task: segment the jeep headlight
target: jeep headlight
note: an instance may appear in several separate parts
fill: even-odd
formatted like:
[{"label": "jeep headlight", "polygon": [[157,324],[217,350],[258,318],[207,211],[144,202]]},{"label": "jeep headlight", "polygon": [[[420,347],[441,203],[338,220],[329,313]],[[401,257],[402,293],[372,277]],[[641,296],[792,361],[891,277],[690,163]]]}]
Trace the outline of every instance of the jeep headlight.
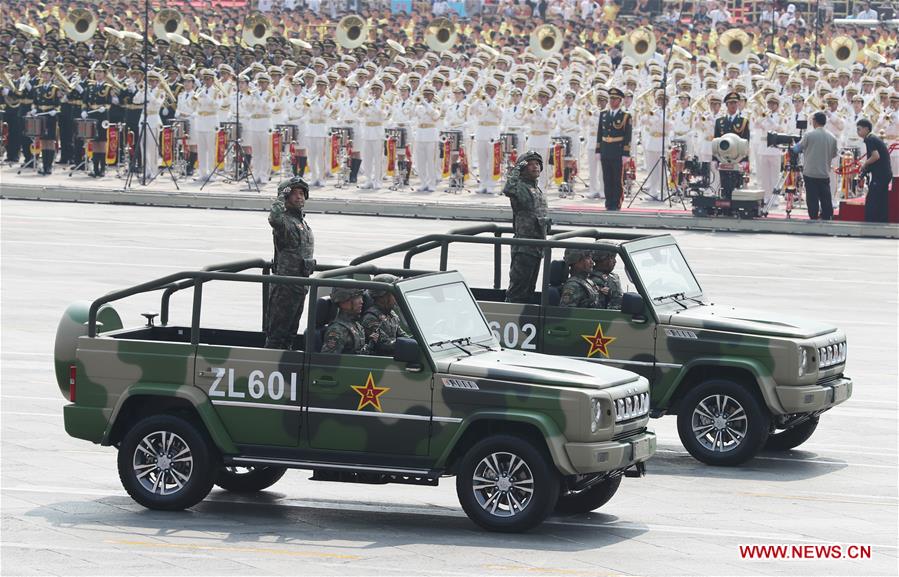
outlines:
[{"label": "jeep headlight", "polygon": [[602,407],[599,399],[594,397],[591,401],[590,425],[592,433],[596,433],[600,427],[602,415]]},{"label": "jeep headlight", "polygon": [[800,347],[800,356],[799,361],[798,376],[801,377],[805,375],[808,371],[808,366],[809,358],[808,349],[804,347]]}]

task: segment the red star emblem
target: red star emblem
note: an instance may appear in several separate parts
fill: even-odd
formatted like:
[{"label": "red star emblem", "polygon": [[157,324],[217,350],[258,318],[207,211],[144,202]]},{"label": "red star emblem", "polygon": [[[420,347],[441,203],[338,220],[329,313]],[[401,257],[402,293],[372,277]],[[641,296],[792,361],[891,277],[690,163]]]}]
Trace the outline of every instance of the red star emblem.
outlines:
[{"label": "red star emblem", "polygon": [[357,410],[362,410],[365,406],[370,405],[374,407],[377,411],[381,412],[380,396],[391,389],[387,387],[376,387],[374,381],[371,371],[364,386],[351,386],[355,391],[360,394],[360,401]]},{"label": "red star emblem", "polygon": [[598,352],[607,358],[609,358],[608,345],[615,341],[617,337],[608,337],[603,334],[602,326],[598,323],[594,335],[581,335],[582,338],[589,343],[590,347],[587,355],[588,359]]}]

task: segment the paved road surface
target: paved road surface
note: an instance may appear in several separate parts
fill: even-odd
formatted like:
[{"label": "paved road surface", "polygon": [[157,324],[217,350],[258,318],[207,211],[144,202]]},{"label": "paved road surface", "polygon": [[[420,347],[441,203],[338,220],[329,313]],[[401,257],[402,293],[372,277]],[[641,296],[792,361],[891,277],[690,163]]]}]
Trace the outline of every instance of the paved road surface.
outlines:
[{"label": "paved road surface", "polygon": [[[127,497],[117,479],[114,451],[69,438],[62,429],[62,399],[52,379],[52,348],[56,324],[66,304],[182,269],[271,254],[270,235],[262,213],[2,201],[2,381],[0,399],[2,418],[2,574],[156,574],[601,575],[634,574],[665,575],[897,575],[897,246],[896,241],[693,233],[675,234],[713,301],[805,315],[845,327],[850,342],[848,371],[855,379],[855,397],[822,418],[817,434],[798,451],[763,455],[740,469],[714,469],[692,460],[679,443],[673,417],[653,421],[661,446],[644,479],[626,479],[616,497],[598,513],[552,520],[527,535],[498,535],[481,532],[461,513],[451,479],[437,487],[373,486],[310,482],[306,472],[293,471],[267,492],[246,499],[218,491],[187,513],[161,513],[142,509]],[[317,215],[311,218],[317,239],[317,257],[326,262],[344,261],[361,251],[454,226],[442,222]],[[743,560],[739,544],[826,545],[870,545],[870,559]],[[259,296],[253,293],[209,295],[230,308],[214,321],[225,326],[253,324]],[[476,284],[485,285],[492,278],[475,247],[454,252],[453,262]],[[142,322],[137,313],[159,309],[155,299],[120,308],[130,323]],[[186,311],[186,298],[175,299],[174,317]]]}]

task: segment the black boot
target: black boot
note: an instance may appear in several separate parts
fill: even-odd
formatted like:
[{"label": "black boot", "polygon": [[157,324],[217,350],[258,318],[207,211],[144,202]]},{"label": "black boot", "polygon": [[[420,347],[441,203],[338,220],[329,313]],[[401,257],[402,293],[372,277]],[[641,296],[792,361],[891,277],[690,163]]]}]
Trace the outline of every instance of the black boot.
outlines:
[{"label": "black boot", "polygon": [[243,171],[242,178],[249,174],[252,160],[252,154],[244,154],[243,159],[243,168],[242,166]]},{"label": "black boot", "polygon": [[194,172],[194,167],[198,157],[198,152],[189,152],[187,160],[186,172],[186,176],[193,176]]},{"label": "black boot", "polygon": [[305,169],[307,165],[307,156],[298,156],[297,159],[297,173],[296,171],[297,176],[304,177]]},{"label": "black boot", "polygon": [[96,177],[100,176],[98,155],[99,154],[95,153],[91,156],[92,168],[91,176]]},{"label": "black boot", "polygon": [[350,168],[349,183],[357,183],[358,175],[362,162],[362,158],[352,158]]},{"label": "black boot", "polygon": [[51,174],[52,170],[53,160],[55,155],[53,150],[42,150],[41,152],[43,168],[42,174],[47,175]]},{"label": "black boot", "polygon": [[105,152],[100,155],[98,162],[99,171],[98,176],[101,177],[105,176],[106,168],[106,156]]}]

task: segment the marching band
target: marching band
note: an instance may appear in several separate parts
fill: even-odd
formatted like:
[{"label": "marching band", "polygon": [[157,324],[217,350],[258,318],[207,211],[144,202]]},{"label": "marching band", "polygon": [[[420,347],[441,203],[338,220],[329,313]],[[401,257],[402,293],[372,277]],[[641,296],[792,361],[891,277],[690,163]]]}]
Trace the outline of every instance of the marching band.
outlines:
[{"label": "marching band", "polygon": [[[444,178],[452,189],[468,185],[478,193],[492,194],[519,152],[535,150],[550,161],[538,184],[545,190],[557,185],[563,195],[579,188],[589,198],[604,198],[608,210],[618,210],[634,177],[634,156],[648,175],[644,189],[656,196],[666,176],[673,185],[685,159],[695,159],[709,175],[709,186],[727,194],[743,182],[738,172],[716,170],[712,139],[733,132],[751,143],[745,164],[770,202],[781,181],[783,150],[766,146],[767,132],[791,133],[816,110],[826,110],[828,125],[853,163],[865,152],[853,127],[865,117],[891,148],[893,175],[899,178],[899,72],[874,50],[860,49],[850,37],[837,36],[814,62],[756,53],[746,33],[734,28],[721,35],[717,59],[675,47],[667,64],[656,50],[654,34],[642,27],[624,38],[624,54],[620,61],[576,47],[563,53],[562,32],[549,24],[534,30],[528,50],[479,44],[473,58],[454,50],[455,24],[445,18],[431,23],[423,42],[406,47],[392,41],[375,51],[363,45],[370,32],[366,20],[353,14],[336,23],[334,37],[314,42],[278,36],[264,16],[256,12],[245,21],[241,40],[253,62],[239,73],[226,62],[234,53],[203,33],[196,42],[184,37],[179,12],[165,8],[156,16],[153,67],[144,72],[135,33],[107,28],[98,36],[96,16],[78,8],[69,13],[64,28],[70,53],[47,58],[48,50],[19,26],[19,35],[32,49],[27,55],[13,50],[11,61],[0,63],[6,160],[30,162],[38,174],[50,174],[56,161],[79,166],[92,176],[104,177],[107,166],[123,167],[116,174],[137,170],[152,178],[164,167],[180,167],[178,175],[206,181],[216,174],[253,179],[262,186],[278,173],[306,174],[312,186],[357,183],[375,191],[391,178],[394,187],[409,186],[409,174],[417,175],[420,192],[433,191]],[[833,197],[848,195],[840,177],[848,167],[834,166]],[[93,62],[84,59],[84,44],[92,43]],[[146,131],[146,163],[140,149]]]}]

